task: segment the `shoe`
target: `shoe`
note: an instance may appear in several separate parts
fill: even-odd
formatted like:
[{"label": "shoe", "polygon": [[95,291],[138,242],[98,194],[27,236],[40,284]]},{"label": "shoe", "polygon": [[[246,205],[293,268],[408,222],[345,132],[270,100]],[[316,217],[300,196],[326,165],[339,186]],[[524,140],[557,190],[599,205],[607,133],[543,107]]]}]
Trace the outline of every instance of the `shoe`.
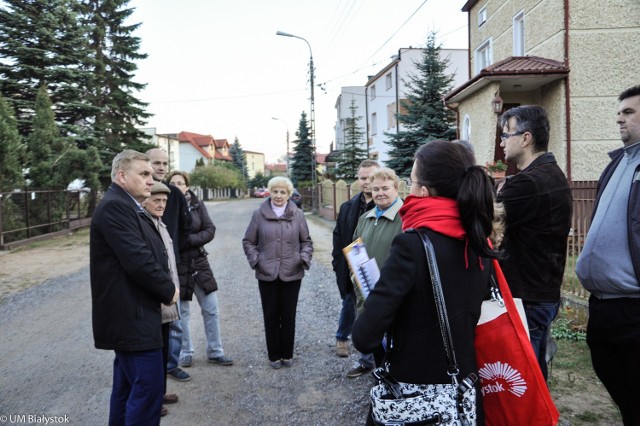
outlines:
[{"label": "shoe", "polygon": [[348,341],[344,341],[338,340],[336,342],[336,355],[340,357],[347,357],[349,356],[349,352]]},{"label": "shoe", "polygon": [[348,372],[347,375],[348,378],[356,378],[361,376],[373,370],[373,368],[367,367],[362,366],[361,364],[358,364]]},{"label": "shoe", "polygon": [[163,397],[163,403],[166,404],[173,404],[178,402],[180,400],[179,399],[178,395],[174,394],[165,394]]},{"label": "shoe", "polygon": [[281,361],[281,365],[288,368],[292,366],[292,359],[282,359]]},{"label": "shoe", "polygon": [[164,406],[162,406],[160,414],[161,418],[162,417],[166,416],[168,413],[168,411],[166,407]]},{"label": "shoe", "polygon": [[220,365],[227,366],[233,365],[233,360],[225,356],[222,356],[218,357],[208,358],[208,362]]},{"label": "shoe", "polygon": [[192,363],[192,357],[190,354],[179,360],[179,366],[182,367],[186,368],[191,367]]},{"label": "shoe", "polygon": [[168,377],[170,377],[175,380],[181,382],[186,382],[190,380],[191,380],[191,376],[180,368],[178,367],[177,367],[167,372]]},{"label": "shoe", "polygon": [[269,363],[271,367],[271,368],[276,369],[280,369],[282,365],[281,361],[279,360],[275,361],[270,361]]}]

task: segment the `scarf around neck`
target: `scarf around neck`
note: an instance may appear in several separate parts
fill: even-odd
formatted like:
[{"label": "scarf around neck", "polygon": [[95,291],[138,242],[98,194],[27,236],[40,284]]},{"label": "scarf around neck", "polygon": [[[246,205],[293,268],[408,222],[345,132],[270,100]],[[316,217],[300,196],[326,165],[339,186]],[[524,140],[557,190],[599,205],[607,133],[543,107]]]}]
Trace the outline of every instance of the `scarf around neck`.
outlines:
[{"label": "scarf around neck", "polygon": [[402,218],[402,227],[403,231],[412,228],[427,228],[450,237],[461,240],[465,239],[466,235],[460,217],[459,209],[455,200],[448,198],[434,196],[424,197],[418,197],[410,194],[404,201],[404,205],[399,212]]}]

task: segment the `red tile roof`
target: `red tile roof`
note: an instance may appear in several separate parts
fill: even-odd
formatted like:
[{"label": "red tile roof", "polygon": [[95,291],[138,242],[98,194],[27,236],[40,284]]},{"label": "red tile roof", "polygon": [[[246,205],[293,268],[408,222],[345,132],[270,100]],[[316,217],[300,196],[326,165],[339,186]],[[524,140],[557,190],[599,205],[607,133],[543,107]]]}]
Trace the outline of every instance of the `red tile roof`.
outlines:
[{"label": "red tile roof", "polygon": [[209,152],[209,147],[213,142],[214,138],[210,135],[202,135],[190,132],[183,131],[178,133],[177,137],[180,143],[189,143],[201,153],[205,158],[209,159],[213,158]]},{"label": "red tile roof", "polygon": [[287,165],[283,163],[279,163],[275,164],[269,164],[265,165],[265,169],[270,170],[276,172],[286,172],[287,170]]},{"label": "red tile roof", "polygon": [[505,74],[509,75],[520,74],[532,74],[555,73],[566,73],[570,70],[561,62],[541,57],[533,56],[526,56],[514,57],[512,56],[491,65],[481,71],[480,74],[488,75]]}]

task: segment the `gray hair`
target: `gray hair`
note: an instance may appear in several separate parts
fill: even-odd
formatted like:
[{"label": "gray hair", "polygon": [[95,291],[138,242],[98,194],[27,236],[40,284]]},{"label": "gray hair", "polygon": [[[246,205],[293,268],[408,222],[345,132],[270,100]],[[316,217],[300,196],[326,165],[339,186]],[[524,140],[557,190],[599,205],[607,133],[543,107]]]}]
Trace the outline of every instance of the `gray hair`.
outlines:
[{"label": "gray hair", "polygon": [[397,175],[393,169],[385,167],[383,167],[374,170],[370,173],[368,179],[371,184],[375,179],[390,180],[394,181],[394,185],[397,190],[399,186],[399,179]]},{"label": "gray hair", "polygon": [[290,179],[286,177],[281,176],[277,176],[270,179],[267,186],[270,193],[274,187],[286,187],[289,197],[293,192],[293,185]]},{"label": "gray hair", "polygon": [[146,155],[134,150],[126,149],[114,157],[112,164],[111,178],[112,182],[116,182],[116,177],[119,170],[127,171],[131,168],[131,164],[135,161],[141,161],[150,162],[150,158]]}]

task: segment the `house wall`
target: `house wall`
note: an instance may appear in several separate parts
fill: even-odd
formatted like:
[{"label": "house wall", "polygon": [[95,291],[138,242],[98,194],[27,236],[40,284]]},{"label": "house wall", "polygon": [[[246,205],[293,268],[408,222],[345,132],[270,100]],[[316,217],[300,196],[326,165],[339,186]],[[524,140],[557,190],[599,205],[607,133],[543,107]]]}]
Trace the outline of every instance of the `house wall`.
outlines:
[{"label": "house wall", "polygon": [[247,165],[248,175],[250,179],[253,179],[259,171],[263,176],[265,173],[265,155],[262,153],[253,152],[249,151],[244,151]]},{"label": "house wall", "polygon": [[189,173],[193,172],[197,160],[204,157],[200,151],[199,151],[188,142],[180,143],[180,160],[178,164],[180,165],[179,170],[188,172]]},{"label": "house wall", "polygon": [[[389,139],[384,132],[393,133],[403,129],[401,125],[399,129],[394,116],[396,112],[396,104],[405,99],[408,89],[404,81],[408,81],[411,75],[418,75],[418,71],[414,63],[422,60],[422,49],[401,49],[397,63],[382,70],[378,75],[367,82],[367,93],[368,127],[367,132],[370,143],[370,157],[376,158],[383,163],[388,160],[389,145],[385,142]],[[441,49],[440,54],[441,59],[449,58],[449,64],[445,72],[454,77],[451,87],[456,87],[462,84],[467,80],[468,72],[468,54],[466,49]],[[391,74],[392,87],[387,87],[387,74]],[[375,85],[376,96],[372,99],[372,89]],[[375,129],[373,121],[375,115]]]},{"label": "house wall", "polygon": [[356,112],[355,116],[360,118],[358,121],[358,126],[363,136],[363,145],[366,141],[366,113],[365,90],[364,86],[346,86],[341,88],[341,93],[338,97],[335,105],[337,114],[335,129],[335,149],[340,150],[344,149],[345,133],[347,126],[347,119],[351,119],[351,111],[350,109],[352,100],[355,101]]},{"label": "house wall", "polygon": [[176,170],[180,162],[180,144],[177,138],[173,138],[162,135],[155,135],[154,138],[158,147],[166,152],[167,152],[169,160],[169,170]]}]

